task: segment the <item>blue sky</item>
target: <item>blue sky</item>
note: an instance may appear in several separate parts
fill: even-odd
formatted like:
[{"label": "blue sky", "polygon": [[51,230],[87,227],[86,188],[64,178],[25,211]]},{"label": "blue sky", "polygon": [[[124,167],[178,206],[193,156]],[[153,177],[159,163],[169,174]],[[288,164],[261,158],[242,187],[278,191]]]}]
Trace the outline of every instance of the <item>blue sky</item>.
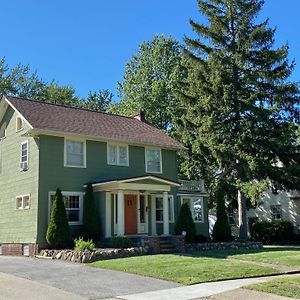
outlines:
[{"label": "blue sky", "polygon": [[[122,79],[125,65],[136,52],[140,43],[151,38],[156,34],[171,35],[181,42],[184,34],[188,36],[193,34],[188,23],[189,18],[201,22],[202,17],[198,12],[196,0],[94,0],[53,0],[49,1],[33,0],[10,0],[1,2],[1,39],[0,56],[6,58],[8,64],[12,66],[18,63],[28,64],[43,78],[49,81],[53,79],[57,80],[61,85],[72,85],[81,96],[86,96],[89,90],[96,90],[106,88],[116,94],[116,83]],[[276,40],[277,46],[288,42],[290,49],[290,60],[295,59],[297,64],[292,79],[300,82],[300,19],[299,15],[300,7],[300,0],[266,0],[265,5],[261,14],[261,18],[270,18],[270,24],[277,27]]]}]

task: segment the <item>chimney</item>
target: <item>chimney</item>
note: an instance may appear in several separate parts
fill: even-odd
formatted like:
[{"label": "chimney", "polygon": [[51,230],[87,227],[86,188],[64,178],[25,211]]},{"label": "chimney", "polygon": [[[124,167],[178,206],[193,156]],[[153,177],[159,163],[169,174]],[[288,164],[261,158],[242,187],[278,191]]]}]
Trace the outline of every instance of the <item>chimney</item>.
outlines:
[{"label": "chimney", "polygon": [[139,111],[139,112],[134,115],[133,114],[133,118],[134,118],[140,121],[145,122],[145,112],[142,110]]}]

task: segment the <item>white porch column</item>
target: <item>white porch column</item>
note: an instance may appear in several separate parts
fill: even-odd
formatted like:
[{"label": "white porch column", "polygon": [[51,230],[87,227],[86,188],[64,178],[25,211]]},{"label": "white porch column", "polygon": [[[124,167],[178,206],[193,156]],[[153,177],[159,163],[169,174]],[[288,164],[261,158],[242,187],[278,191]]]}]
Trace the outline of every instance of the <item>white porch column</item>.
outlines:
[{"label": "white porch column", "polygon": [[105,229],[105,237],[107,238],[111,237],[111,209],[112,205],[111,194],[110,192],[106,192],[106,208],[105,212],[106,216]]},{"label": "white porch column", "polygon": [[124,235],[125,231],[125,222],[124,213],[125,215],[124,208],[124,192],[122,191],[118,191],[118,205],[117,214],[118,212],[117,221],[117,235],[122,236]]},{"label": "white porch column", "polygon": [[156,194],[151,194],[151,235],[155,235],[157,234],[156,229]]},{"label": "white porch column", "polygon": [[165,235],[169,235],[169,213],[168,196],[168,192],[163,192],[163,234]]}]

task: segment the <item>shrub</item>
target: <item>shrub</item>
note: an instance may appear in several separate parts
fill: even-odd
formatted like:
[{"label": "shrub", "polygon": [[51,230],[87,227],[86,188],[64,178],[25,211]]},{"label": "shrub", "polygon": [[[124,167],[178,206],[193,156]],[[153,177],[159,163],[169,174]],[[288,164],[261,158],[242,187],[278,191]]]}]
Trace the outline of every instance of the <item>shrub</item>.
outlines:
[{"label": "shrub", "polygon": [[93,190],[92,184],[88,183],[85,193],[84,197],[83,214],[83,226],[84,236],[95,240],[99,240],[100,238],[100,222],[97,208],[96,208]]},{"label": "shrub", "polygon": [[227,242],[231,240],[232,240],[231,229],[231,228],[228,221],[228,217],[226,211],[224,195],[222,188],[219,188],[217,192],[216,191],[217,209],[217,220],[213,228],[213,232],[212,237],[213,235],[213,240],[219,242]]},{"label": "shrub", "polygon": [[180,235],[181,235],[184,230],[186,233],[186,241],[190,243],[194,241],[196,231],[195,226],[195,224],[188,204],[186,203],[185,203],[181,205],[179,216],[175,226],[175,234]]},{"label": "shrub", "polygon": [[289,221],[278,220],[275,220],[271,221],[262,221],[256,222],[253,226],[253,235],[254,239],[255,239],[262,242],[266,244],[279,243],[277,242],[289,241],[293,239],[293,229],[294,231],[293,224]]},{"label": "shrub", "polygon": [[205,236],[200,234],[201,235],[196,235],[194,239],[194,242],[197,243],[205,243],[209,241],[209,238]]},{"label": "shrub", "polygon": [[111,238],[111,246],[115,248],[129,248],[134,246],[133,241],[127,237],[117,236],[115,236]]},{"label": "shrub", "polygon": [[60,190],[61,189],[57,189],[52,205],[51,210],[50,221],[48,226],[46,235],[46,239],[49,245],[54,248],[61,248],[65,246],[70,240],[70,233],[68,221],[62,194]]},{"label": "shrub", "polygon": [[79,238],[74,240],[74,244],[75,244],[74,250],[78,252],[86,250],[90,250],[90,251],[94,249],[95,247],[95,245],[91,239],[86,241],[81,237]]}]

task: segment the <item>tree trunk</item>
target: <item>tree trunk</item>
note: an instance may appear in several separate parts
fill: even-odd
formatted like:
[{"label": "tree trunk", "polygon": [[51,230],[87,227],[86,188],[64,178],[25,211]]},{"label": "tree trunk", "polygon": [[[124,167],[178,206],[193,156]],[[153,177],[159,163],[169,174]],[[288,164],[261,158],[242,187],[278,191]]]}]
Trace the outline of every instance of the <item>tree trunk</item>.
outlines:
[{"label": "tree trunk", "polygon": [[239,238],[242,240],[247,240],[248,236],[247,222],[247,218],[246,199],[245,197],[240,190],[238,192],[238,206],[239,224]]}]

